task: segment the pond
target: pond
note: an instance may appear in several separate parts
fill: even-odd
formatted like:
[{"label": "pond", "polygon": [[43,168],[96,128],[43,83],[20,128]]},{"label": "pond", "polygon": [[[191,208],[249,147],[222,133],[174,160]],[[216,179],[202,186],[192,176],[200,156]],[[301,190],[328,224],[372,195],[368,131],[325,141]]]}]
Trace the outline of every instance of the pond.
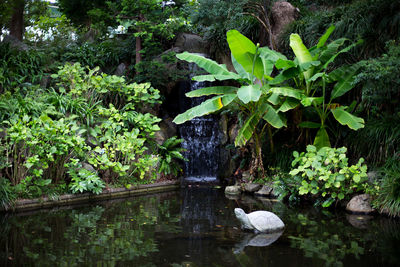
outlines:
[{"label": "pond", "polygon": [[[97,203],[96,205],[26,213],[0,215],[0,266],[230,266],[396,266],[400,266],[400,225],[398,221],[380,217],[351,216],[342,212],[331,213],[319,211],[312,208],[291,208],[278,201],[265,199],[258,199],[247,196],[234,200],[226,198],[221,189],[193,186],[179,191]],[[285,222],[286,228],[282,234],[257,237],[251,233],[241,231],[239,223],[232,213],[235,207],[241,207],[247,212],[262,209],[273,211]]]}]

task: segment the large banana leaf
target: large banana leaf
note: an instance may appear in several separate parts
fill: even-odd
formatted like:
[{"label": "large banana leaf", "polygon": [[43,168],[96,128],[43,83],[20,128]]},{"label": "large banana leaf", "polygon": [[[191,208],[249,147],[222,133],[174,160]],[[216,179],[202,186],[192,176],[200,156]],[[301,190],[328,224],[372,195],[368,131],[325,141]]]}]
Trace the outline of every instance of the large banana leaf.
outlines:
[{"label": "large banana leaf", "polygon": [[[305,45],[303,43],[299,35],[297,34],[291,34],[290,37],[290,46],[299,62],[299,64],[303,64],[307,62],[313,61],[313,59],[309,51]],[[310,78],[312,75],[312,69],[310,69],[303,73],[306,80]]]},{"label": "large banana leaf", "polygon": [[292,109],[296,108],[298,106],[299,102],[297,99],[295,99],[288,97],[279,108],[278,111],[281,112],[285,112]]},{"label": "large banana leaf", "polygon": [[247,72],[243,67],[235,58],[231,52],[231,57],[232,63],[236,71],[239,75],[241,77],[244,79],[249,80],[251,80],[251,73]]},{"label": "large banana leaf", "polygon": [[196,117],[198,117],[212,113],[231,103],[236,97],[236,94],[228,94],[221,96],[217,96],[213,98],[207,100],[203,102],[199,105],[192,108],[183,113],[176,116],[173,122],[177,124],[181,124]]},{"label": "large banana leaf", "polygon": [[255,129],[262,118],[272,125],[272,126],[276,128],[280,128],[287,125],[280,117],[277,112],[272,106],[267,103],[263,103],[263,104],[259,106],[257,110],[246,120],[241,128],[238,132],[238,134],[235,140],[235,146],[242,146],[246,144],[248,140],[252,137]]},{"label": "large banana leaf", "polygon": [[260,53],[260,57],[262,61],[264,68],[264,76],[267,75],[267,76],[271,75],[272,71],[273,71],[274,65],[279,59],[283,60],[287,60],[287,58],[283,55],[278,52],[275,51],[270,49],[267,47],[261,47],[263,48],[259,48]]},{"label": "large banana leaf", "polygon": [[338,81],[335,85],[332,92],[331,96],[331,100],[332,100],[339,97],[343,95],[350,90],[355,86],[354,81],[359,68],[358,66],[353,65],[351,66],[344,66],[333,71],[329,74],[329,79],[331,79],[335,81]]},{"label": "large banana leaf", "polygon": [[264,112],[260,109],[254,113],[245,121],[243,126],[241,127],[235,140],[235,146],[243,146],[248,142],[246,141],[250,140],[254,132],[254,131],[262,117],[263,113]]},{"label": "large banana leaf", "polygon": [[303,97],[301,100],[302,105],[305,107],[311,106],[314,102],[317,105],[319,105],[323,103],[324,102],[324,98],[322,97]]},{"label": "large banana leaf", "polygon": [[320,48],[324,46],[327,40],[330,36],[334,30],[335,28],[334,24],[333,26],[332,24],[320,38],[317,45],[317,48]]},{"label": "large banana leaf", "polygon": [[232,94],[236,93],[237,89],[237,87],[227,86],[213,86],[215,87],[210,87],[202,88],[195,90],[189,92],[185,94],[188,97],[197,97],[211,95]]},{"label": "large banana leaf", "polygon": [[343,125],[347,125],[350,129],[355,130],[357,130],[364,127],[364,121],[362,118],[355,116],[351,114],[344,109],[346,108],[342,106],[331,110],[332,113],[335,118],[339,123]]},{"label": "large banana leaf", "polygon": [[[329,57],[329,53],[328,55],[324,54],[321,54],[321,62],[325,62],[322,66],[321,69],[326,69],[329,64],[334,61],[336,57],[343,53],[345,53],[352,49],[354,47],[362,43],[363,41],[364,40],[360,40],[356,42],[341,50],[335,54],[331,55],[332,56],[328,59],[324,58],[325,57]],[[330,45],[341,39],[339,39],[333,42],[328,45],[328,50],[330,46]],[[325,52],[326,54],[326,51]],[[325,61],[326,59],[326,62]]]},{"label": "large banana leaf", "polygon": [[189,62],[193,62],[208,72],[212,75],[218,75],[231,76],[231,79],[237,79],[241,77],[235,73],[228,71],[225,65],[219,64],[216,62],[210,59],[204,57],[200,55],[187,52],[184,52],[180,54],[175,55],[180,59]]},{"label": "large banana leaf", "polygon": [[318,131],[316,136],[314,140],[314,146],[318,149],[322,148],[323,147],[331,147],[328,134],[325,128],[326,127],[321,127]]},{"label": "large banana leaf", "polygon": [[240,87],[237,92],[237,95],[240,100],[245,104],[249,103],[250,101],[254,101],[254,102],[258,101],[261,95],[261,87],[257,84],[251,84],[253,85],[244,86]]},{"label": "large banana leaf", "polygon": [[300,100],[302,99],[302,91],[298,89],[295,89],[291,87],[274,87],[270,88],[270,90],[272,93],[277,94],[282,96],[286,96],[294,98]]},{"label": "large banana leaf", "polygon": [[267,104],[265,104],[265,113],[263,116],[263,119],[267,121],[270,125],[276,128],[286,127],[286,123],[282,120],[278,113],[271,105]]},{"label": "large banana leaf", "polygon": [[218,75],[220,74],[214,75],[210,74],[206,75],[200,75],[193,77],[194,82],[195,81],[202,82],[207,81],[212,82],[217,80],[221,81],[230,80],[234,79],[231,72],[231,74],[227,75]]},{"label": "large banana leaf", "polygon": [[237,61],[243,67],[246,72],[255,74],[254,76],[261,80],[264,76],[264,67],[260,57],[256,55],[257,51],[257,48],[251,40],[246,37],[236,30],[231,30],[227,32],[227,41],[230,49],[233,56]]}]

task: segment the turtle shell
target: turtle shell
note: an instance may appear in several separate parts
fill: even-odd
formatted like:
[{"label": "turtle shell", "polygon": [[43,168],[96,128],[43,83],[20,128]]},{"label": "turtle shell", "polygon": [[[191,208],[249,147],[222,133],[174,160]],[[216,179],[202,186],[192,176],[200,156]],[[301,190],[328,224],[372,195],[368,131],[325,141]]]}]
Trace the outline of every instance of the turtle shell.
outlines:
[{"label": "turtle shell", "polygon": [[278,231],[284,228],[284,224],[280,218],[278,216],[271,212],[265,211],[256,211],[251,213],[247,214],[249,220],[251,224],[254,228],[255,229],[260,232],[273,232]]}]

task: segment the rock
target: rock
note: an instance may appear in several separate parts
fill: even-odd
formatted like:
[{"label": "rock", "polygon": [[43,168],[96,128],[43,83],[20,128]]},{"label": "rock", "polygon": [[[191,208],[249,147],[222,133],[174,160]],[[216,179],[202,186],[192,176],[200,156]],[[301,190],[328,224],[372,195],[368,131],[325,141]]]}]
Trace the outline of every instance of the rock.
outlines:
[{"label": "rock", "polygon": [[88,171],[96,173],[96,172],[95,168],[91,165],[87,163],[83,163],[82,166],[82,168],[88,170]]},{"label": "rock", "polygon": [[257,196],[270,196],[273,189],[272,188],[272,187],[265,185],[263,185],[259,190],[254,193]]},{"label": "rock", "polygon": [[114,73],[114,75],[121,76],[125,75],[127,67],[124,63],[120,63]]},{"label": "rock", "polygon": [[275,44],[276,46],[280,36],[284,30],[286,26],[295,20],[299,12],[299,9],[295,8],[293,5],[288,2],[284,1],[276,1],[272,6],[271,11],[273,24],[272,27],[272,36]]},{"label": "rock", "polygon": [[251,181],[252,179],[252,177],[249,171],[244,171],[242,174],[242,180],[245,181]]},{"label": "rock", "polygon": [[229,129],[229,141],[230,143],[234,143],[235,140],[238,134],[239,127],[238,124],[233,124]]},{"label": "rock", "polygon": [[207,42],[203,40],[200,36],[194,34],[182,33],[183,34],[179,34],[176,40],[174,47],[177,47],[185,51],[193,53],[200,53],[209,54],[209,46]]},{"label": "rock", "polygon": [[228,120],[226,115],[222,115],[219,121],[220,135],[220,144],[223,145],[227,144],[227,143],[229,139],[227,127],[228,127]]},{"label": "rock", "polygon": [[21,51],[25,51],[29,50],[29,46],[19,40],[15,37],[10,35],[6,35],[3,40],[3,43],[9,43],[11,48],[13,48],[17,49]]},{"label": "rock", "polygon": [[284,223],[282,221],[278,216],[271,212],[267,211],[257,211],[246,214],[243,210],[239,208],[235,208],[234,212],[236,216],[241,223],[242,224],[242,228],[250,230],[254,230],[256,232],[260,232],[269,233],[281,231],[284,227]]},{"label": "rock", "polygon": [[347,211],[354,214],[370,214],[375,212],[375,211],[371,206],[370,202],[371,200],[369,195],[367,194],[363,194],[355,196],[354,196],[347,205],[346,208]]},{"label": "rock", "polygon": [[233,185],[235,186],[227,186],[225,189],[225,194],[230,195],[239,195],[241,193],[241,189],[240,186],[239,186]]},{"label": "rock", "polygon": [[278,232],[266,234],[267,233],[255,234],[247,233],[244,237],[241,242],[235,245],[234,254],[238,254],[243,251],[246,246],[250,246],[261,247],[268,246],[275,242],[282,235],[283,231]]},{"label": "rock", "polygon": [[244,191],[247,193],[253,193],[261,189],[262,185],[253,183],[245,183],[243,186]]}]

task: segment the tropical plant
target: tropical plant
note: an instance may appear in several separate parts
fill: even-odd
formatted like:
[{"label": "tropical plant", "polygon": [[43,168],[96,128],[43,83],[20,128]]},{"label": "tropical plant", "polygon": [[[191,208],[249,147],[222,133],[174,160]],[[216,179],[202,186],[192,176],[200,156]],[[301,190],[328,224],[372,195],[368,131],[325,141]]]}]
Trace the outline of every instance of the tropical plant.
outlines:
[{"label": "tropical plant", "polygon": [[374,206],[378,208],[382,212],[387,214],[391,216],[400,216],[400,154],[398,153],[392,157],[387,160],[387,162],[383,168],[381,168],[380,173],[382,177],[380,183],[380,190],[377,197],[374,201]]},{"label": "tropical plant", "polygon": [[320,122],[306,121],[299,124],[300,127],[309,128],[317,128],[318,131],[314,140],[314,145],[319,148],[326,146],[330,147],[330,141],[327,129],[326,121],[330,113],[341,124],[346,126],[353,130],[357,130],[364,127],[364,120],[350,113],[354,109],[355,101],[351,107],[338,104],[333,101],[342,96],[349,91],[355,86],[354,80],[358,70],[358,65],[345,65],[330,72],[330,65],[339,55],[348,51],[361,42],[354,43],[342,49],[339,48],[344,45],[347,40],[346,38],[341,38],[326,44],[335,27],[331,25],[321,37],[316,45],[309,49],[304,44],[298,34],[291,34],[290,39],[290,46],[296,56],[294,60],[278,59],[275,65],[281,72],[269,84],[280,84],[286,81],[290,82],[294,84],[293,88],[288,88],[283,92],[279,88],[274,90],[291,97],[291,104],[295,106],[299,103],[307,108],[309,107],[313,109],[313,116],[318,115]]},{"label": "tropical plant", "polygon": [[[297,151],[293,152],[294,159],[292,163],[292,167],[296,167],[288,173],[292,176],[291,183],[291,193],[296,195],[303,196],[309,195],[316,198],[315,204],[324,207],[328,207],[336,201],[346,199],[358,191],[366,191],[369,187],[366,171],[368,166],[363,165],[364,159],[360,158],[357,164],[349,166],[346,155],[347,147],[337,148],[324,147],[318,150],[315,146],[308,145],[306,151],[299,154]],[[278,180],[278,187],[280,183]]]},{"label": "tropical plant", "polygon": [[172,137],[162,142],[164,143],[158,146],[158,152],[160,161],[159,162],[158,172],[166,176],[170,175],[177,176],[182,172],[182,170],[178,161],[179,160],[187,160],[182,154],[185,150],[180,145],[183,141],[183,139],[177,139],[176,137]]},{"label": "tropical plant", "polygon": [[[253,173],[259,171],[264,172],[262,160],[261,137],[266,129],[271,133],[271,127],[280,128],[287,125],[281,114],[295,107],[290,102],[286,101],[287,91],[286,87],[276,87],[272,88],[269,84],[270,76],[273,70],[275,62],[279,59],[284,59],[284,56],[266,47],[261,48],[236,30],[231,30],[227,32],[227,39],[231,52],[231,56],[233,64],[237,73],[229,71],[225,65],[221,65],[212,60],[202,56],[185,52],[177,55],[178,58],[189,62],[193,62],[208,72],[208,75],[195,76],[193,79],[197,81],[215,81],[234,80],[240,84],[240,87],[232,86],[214,86],[203,88],[186,93],[187,97],[195,97],[217,95],[206,100],[199,105],[194,107],[179,115],[174,120],[175,123],[180,124],[197,117],[216,112],[226,106],[233,109],[239,109],[240,113],[245,119],[235,141],[235,146],[244,146],[252,137],[254,141],[253,158],[251,169]],[[272,141],[272,134],[269,135]]]},{"label": "tropical plant", "polygon": [[105,184],[95,172],[82,168],[82,166],[76,158],[69,163],[65,165],[68,169],[68,173],[71,179],[69,186],[70,191],[75,194],[77,193],[90,192],[97,194],[100,194],[105,186]]}]

